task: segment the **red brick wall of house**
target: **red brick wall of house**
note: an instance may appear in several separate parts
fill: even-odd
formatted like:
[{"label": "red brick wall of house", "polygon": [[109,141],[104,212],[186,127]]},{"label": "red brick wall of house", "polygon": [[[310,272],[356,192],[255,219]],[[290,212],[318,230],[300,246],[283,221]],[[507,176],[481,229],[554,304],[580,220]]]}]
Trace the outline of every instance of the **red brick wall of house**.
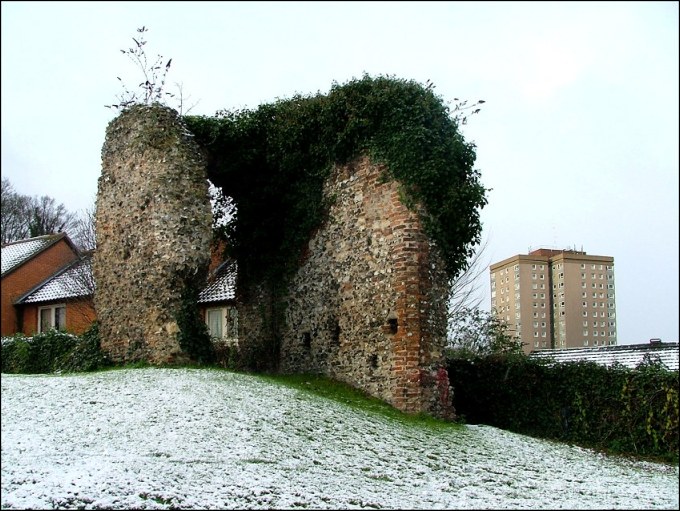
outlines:
[{"label": "red brick wall of house", "polygon": [[13,304],[21,296],[45,280],[55,272],[76,259],[77,255],[75,251],[64,238],[62,239],[2,278],[1,293],[1,336],[10,336],[18,332],[17,312]]},{"label": "red brick wall of house", "polygon": [[40,307],[56,304],[64,303],[66,308],[66,323],[65,330],[71,334],[80,335],[86,331],[96,319],[96,315],[92,298],[74,299],[66,301],[58,301],[23,305],[19,314],[23,314],[23,327],[22,332],[28,336],[34,335],[38,330],[38,311]]}]

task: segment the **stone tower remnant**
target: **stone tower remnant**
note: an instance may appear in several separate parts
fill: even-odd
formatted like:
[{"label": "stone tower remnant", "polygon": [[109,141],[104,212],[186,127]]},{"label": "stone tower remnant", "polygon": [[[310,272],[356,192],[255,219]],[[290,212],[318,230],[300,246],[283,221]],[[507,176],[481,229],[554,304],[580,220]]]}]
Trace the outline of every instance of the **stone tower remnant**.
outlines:
[{"label": "stone tower remnant", "polygon": [[99,177],[95,219],[96,225],[97,247],[93,259],[93,272],[96,284],[95,303],[99,324],[102,348],[115,362],[144,361],[156,364],[180,362],[191,359],[179,341],[180,326],[177,321],[185,291],[205,285],[212,235],[212,217],[205,162],[199,148],[175,111],[159,105],[137,105],[125,110],[108,125],[102,152],[102,171]]}]

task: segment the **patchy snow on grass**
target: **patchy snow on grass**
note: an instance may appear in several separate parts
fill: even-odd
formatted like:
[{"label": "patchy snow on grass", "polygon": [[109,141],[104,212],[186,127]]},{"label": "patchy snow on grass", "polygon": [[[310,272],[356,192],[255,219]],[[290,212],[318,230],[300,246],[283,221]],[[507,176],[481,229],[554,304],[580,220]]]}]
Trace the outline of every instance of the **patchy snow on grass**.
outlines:
[{"label": "patchy snow on grass", "polygon": [[574,446],[532,438],[487,426],[437,427],[395,420],[248,375],[215,370],[146,368],[73,375],[2,375],[1,508],[120,509],[254,509],[291,508],[360,509],[364,508],[449,509],[678,509],[678,467],[606,456]]}]

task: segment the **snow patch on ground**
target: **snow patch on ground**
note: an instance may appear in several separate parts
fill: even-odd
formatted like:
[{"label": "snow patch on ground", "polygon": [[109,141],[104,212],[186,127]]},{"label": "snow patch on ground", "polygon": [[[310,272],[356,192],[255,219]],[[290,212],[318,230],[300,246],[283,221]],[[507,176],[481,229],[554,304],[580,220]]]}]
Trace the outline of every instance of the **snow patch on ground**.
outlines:
[{"label": "snow patch on ground", "polygon": [[269,509],[273,508],[360,509],[367,508],[456,509],[678,509],[678,467],[606,456],[573,446],[528,437],[485,426],[434,429],[396,421],[247,375],[214,370],[148,368],[75,375],[2,375],[1,508],[170,509]]}]

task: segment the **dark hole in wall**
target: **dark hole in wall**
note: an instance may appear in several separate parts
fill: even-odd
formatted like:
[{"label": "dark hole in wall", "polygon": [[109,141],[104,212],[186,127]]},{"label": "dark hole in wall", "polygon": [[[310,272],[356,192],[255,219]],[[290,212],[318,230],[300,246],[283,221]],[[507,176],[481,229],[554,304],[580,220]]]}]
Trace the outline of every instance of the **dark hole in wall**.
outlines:
[{"label": "dark hole in wall", "polygon": [[373,354],[369,356],[369,364],[372,369],[377,369],[378,367],[378,356],[377,354]]},{"label": "dark hole in wall", "polygon": [[333,344],[335,345],[339,345],[340,343],[340,337],[341,331],[340,326],[337,320],[336,319],[334,326],[332,330],[332,335],[331,339]]},{"label": "dark hole in wall", "polygon": [[398,329],[398,319],[396,318],[392,318],[388,319],[388,324],[390,329],[390,333],[392,334],[396,334]]},{"label": "dark hole in wall", "polygon": [[310,332],[304,332],[302,341],[303,347],[304,349],[309,350],[311,349],[311,336]]}]

